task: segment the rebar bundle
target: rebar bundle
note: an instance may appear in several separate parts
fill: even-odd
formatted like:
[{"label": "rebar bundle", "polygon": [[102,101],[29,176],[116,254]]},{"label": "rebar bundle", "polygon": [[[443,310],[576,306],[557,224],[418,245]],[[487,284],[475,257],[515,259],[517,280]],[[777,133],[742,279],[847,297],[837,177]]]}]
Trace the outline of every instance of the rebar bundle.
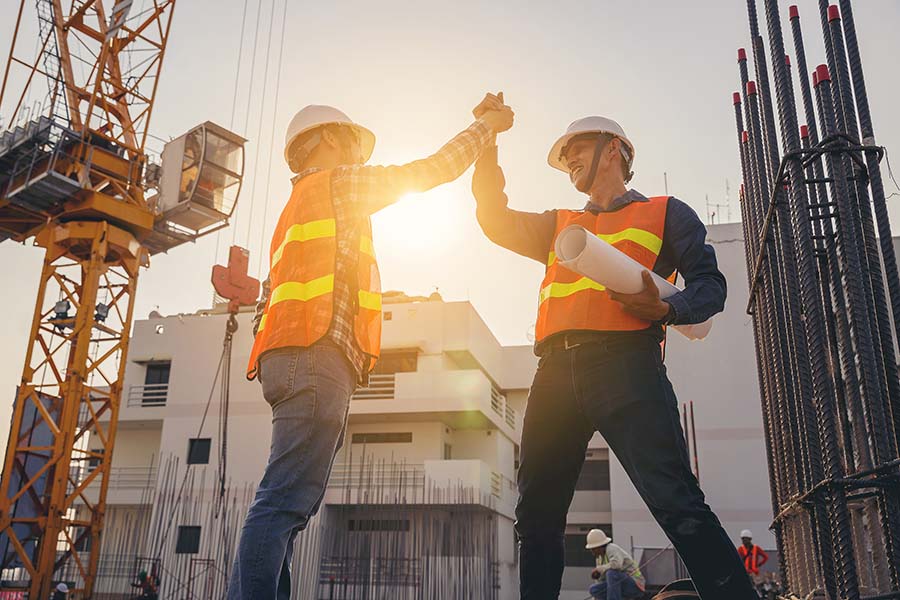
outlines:
[{"label": "rebar bundle", "polygon": [[[747,0],[755,81],[750,79],[746,50],[737,52],[742,90],[733,97],[742,171],[741,203],[750,290],[748,313],[752,314],[774,514],[773,528],[782,562],[784,589],[803,598],[819,592],[834,600],[900,598],[900,383],[897,344],[900,321],[900,283],[880,169],[885,150],[876,145],[850,0],[829,7],[828,0],[818,0],[827,64],[819,65],[810,76],[797,6],[788,9],[794,61],[786,53],[778,0],[762,0],[772,63],[768,63],[755,0]],[[799,97],[791,71],[794,67],[798,75]]]},{"label": "rebar bundle", "polygon": [[[500,579],[511,574],[511,565],[502,563],[500,544],[504,532],[498,528],[497,495],[456,481],[434,481],[427,477],[422,465],[376,458],[363,450],[362,455],[336,466],[329,482],[330,494],[325,508],[293,542],[293,600],[492,600],[500,597]],[[214,467],[189,467],[187,479],[182,476],[186,467],[176,456],[168,455],[153,464],[145,481],[129,481],[137,503],[109,506],[94,600],[132,600],[140,595],[138,574],[143,571],[157,580],[161,599],[214,600],[224,599],[244,516],[254,497],[253,485],[226,483],[224,496]],[[180,548],[179,531],[184,525],[200,530],[194,549]],[[78,570],[70,567],[61,571],[60,580],[78,584]],[[510,557],[513,540],[509,521]]]}]

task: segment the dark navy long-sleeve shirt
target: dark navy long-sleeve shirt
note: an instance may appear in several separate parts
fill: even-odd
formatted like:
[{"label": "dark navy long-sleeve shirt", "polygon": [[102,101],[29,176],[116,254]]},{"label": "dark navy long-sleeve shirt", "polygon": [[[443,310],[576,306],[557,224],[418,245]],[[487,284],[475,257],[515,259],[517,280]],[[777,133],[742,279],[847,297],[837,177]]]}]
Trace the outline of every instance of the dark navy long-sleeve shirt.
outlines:
[{"label": "dark navy long-sleeve shirt", "polygon": [[[718,268],[714,249],[706,241],[707,230],[692,208],[676,198],[669,197],[661,249],[653,271],[666,279],[676,270],[683,280],[684,290],[665,299],[673,308],[674,316],[669,322],[674,325],[700,323],[723,310],[727,292],[726,280]],[[501,246],[546,265],[556,231],[556,210],[551,210],[540,213],[521,212],[508,208],[508,198],[504,191],[505,181],[502,170],[497,163],[497,148],[487,149],[476,164],[472,187],[477,203],[477,218],[482,229],[489,239]],[[648,198],[634,190],[630,190],[617,198],[604,210],[589,201],[584,209],[595,213],[616,211],[633,202],[646,202]],[[662,327],[655,323],[647,332],[662,338]]]}]

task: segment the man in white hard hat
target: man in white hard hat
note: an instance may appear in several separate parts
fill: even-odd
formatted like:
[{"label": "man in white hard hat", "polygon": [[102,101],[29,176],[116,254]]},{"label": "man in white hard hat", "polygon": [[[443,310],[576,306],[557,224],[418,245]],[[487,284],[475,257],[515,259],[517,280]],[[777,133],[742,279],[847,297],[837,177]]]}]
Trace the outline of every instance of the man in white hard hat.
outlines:
[{"label": "man in white hard hat", "polygon": [[270,249],[270,274],[254,327],[255,338],[247,371],[248,379],[260,378],[263,394],[273,411],[273,431],[269,461],[244,524],[227,596],[231,600],[288,600],[291,595],[290,568],[294,539],[320,507],[336,451],[342,446],[351,395],[375,364],[380,351],[381,307],[380,281],[372,244],[371,215],[410,192],[422,192],[457,178],[469,167],[496,134],[512,127],[513,113],[507,106],[496,105],[494,110],[478,110],[482,116],[431,156],[402,166],[365,166],[374,148],[375,135],[332,106],[307,106],[293,118],[286,133],[284,157],[294,174],[292,191],[276,226]]},{"label": "man in white hard hat", "polygon": [[52,600],[65,600],[68,598],[69,590],[67,583],[61,582],[56,587],[52,596]]},{"label": "man in white hard hat", "polygon": [[591,551],[596,560],[596,567],[592,572],[592,578],[600,581],[591,586],[589,592],[592,598],[600,600],[621,600],[629,598],[641,598],[645,589],[645,580],[636,562],[624,549],[613,543],[603,530],[593,529],[587,534],[586,549]]},{"label": "man in white hard hat", "polygon": [[[684,560],[701,595],[708,600],[755,600],[755,595],[735,549],[705,500],[688,460],[675,394],[667,377],[661,350],[665,325],[701,323],[724,308],[727,283],[717,267],[714,249],[706,243],[706,229],[690,206],[669,196],[647,197],[625,185],[631,180],[636,147],[617,122],[597,116],[576,120],[552,146],[548,159],[550,166],[567,174],[572,186],[589,197],[583,208],[530,213],[509,209],[503,174],[497,163],[496,147],[488,150],[476,164],[473,186],[479,223],[489,240],[544,265],[545,275],[539,291],[535,352],[540,358],[526,408],[518,476],[517,531],[519,538],[521,599],[528,600],[557,599],[564,565],[564,534],[566,518],[589,440],[596,430],[603,435],[651,511]],[[553,251],[556,235],[569,225],[581,225],[643,265],[644,290],[636,294],[619,294],[560,266]],[[685,290],[662,301],[649,271],[668,279],[676,270],[684,278]]]},{"label": "man in white hard hat", "polygon": [[768,554],[760,547],[752,542],[753,535],[750,530],[746,529],[741,531],[740,535],[741,539],[741,544],[738,548],[738,553],[744,563],[745,570],[751,578],[755,585],[761,584],[765,579],[760,570],[763,565],[768,561]]}]

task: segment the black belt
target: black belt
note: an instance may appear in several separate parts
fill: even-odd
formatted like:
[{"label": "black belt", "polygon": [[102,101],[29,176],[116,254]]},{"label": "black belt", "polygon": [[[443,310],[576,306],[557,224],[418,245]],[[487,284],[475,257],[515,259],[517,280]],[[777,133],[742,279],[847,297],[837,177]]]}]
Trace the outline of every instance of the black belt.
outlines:
[{"label": "black belt", "polygon": [[626,347],[644,345],[653,346],[659,343],[652,335],[648,335],[648,331],[631,332],[571,331],[573,332],[562,332],[554,335],[536,345],[535,353],[542,357],[555,352],[567,351],[580,346],[595,344],[601,344]]},{"label": "black belt", "polygon": [[610,336],[606,333],[582,331],[559,333],[538,344],[536,350],[537,356],[544,356],[553,352],[566,351],[582,345],[603,343],[609,340]]}]

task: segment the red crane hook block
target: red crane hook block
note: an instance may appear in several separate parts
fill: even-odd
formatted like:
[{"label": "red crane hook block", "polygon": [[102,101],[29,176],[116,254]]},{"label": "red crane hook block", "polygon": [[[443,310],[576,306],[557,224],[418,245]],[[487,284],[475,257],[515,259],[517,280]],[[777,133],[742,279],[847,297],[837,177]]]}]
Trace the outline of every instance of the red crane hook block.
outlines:
[{"label": "red crane hook block", "polygon": [[230,313],[236,313],[240,306],[247,306],[255,304],[259,295],[260,283],[257,279],[248,276],[249,251],[236,245],[230,247],[228,266],[214,265],[211,280],[217,294],[229,301],[228,308]]}]

